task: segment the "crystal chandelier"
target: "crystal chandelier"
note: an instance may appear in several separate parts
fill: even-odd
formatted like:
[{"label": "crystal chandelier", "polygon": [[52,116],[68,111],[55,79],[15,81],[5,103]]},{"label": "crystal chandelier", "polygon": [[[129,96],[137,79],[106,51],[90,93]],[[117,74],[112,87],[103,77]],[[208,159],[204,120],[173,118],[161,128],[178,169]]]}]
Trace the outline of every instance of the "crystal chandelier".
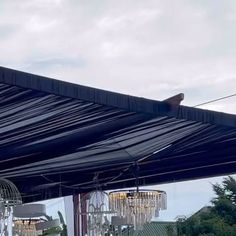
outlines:
[{"label": "crystal chandelier", "polygon": [[86,232],[87,230],[86,235],[91,236],[96,236],[105,235],[109,229],[110,223],[110,216],[115,213],[111,211],[110,211],[108,207],[108,196],[106,192],[96,190],[89,193],[83,196],[81,200],[81,211],[80,215],[83,216],[87,226]]},{"label": "crystal chandelier", "polygon": [[159,211],[167,208],[166,194],[164,191],[154,190],[139,190],[137,187],[137,190],[131,190],[113,191],[109,193],[109,204],[110,210],[117,212],[117,215],[121,217],[125,217],[128,225],[133,225],[135,229],[141,229],[145,223],[150,222],[153,217],[159,217]]}]

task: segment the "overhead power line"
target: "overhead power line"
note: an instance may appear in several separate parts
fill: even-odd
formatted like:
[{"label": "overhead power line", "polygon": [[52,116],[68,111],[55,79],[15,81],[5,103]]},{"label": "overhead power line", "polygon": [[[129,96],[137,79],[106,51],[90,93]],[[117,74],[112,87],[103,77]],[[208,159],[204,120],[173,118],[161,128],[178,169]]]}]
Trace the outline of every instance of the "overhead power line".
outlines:
[{"label": "overhead power line", "polygon": [[212,100],[202,103],[196,105],[193,107],[197,107],[208,104],[222,100],[230,98],[236,96],[236,94],[231,94],[233,95],[230,95],[222,97]]}]

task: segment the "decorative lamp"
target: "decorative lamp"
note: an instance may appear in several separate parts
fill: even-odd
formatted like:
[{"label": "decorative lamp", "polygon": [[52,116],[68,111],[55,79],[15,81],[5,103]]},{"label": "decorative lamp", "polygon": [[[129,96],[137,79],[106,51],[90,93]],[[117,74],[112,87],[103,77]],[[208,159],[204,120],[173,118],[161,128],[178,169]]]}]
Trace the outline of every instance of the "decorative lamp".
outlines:
[{"label": "decorative lamp", "polygon": [[87,223],[86,222],[87,228],[87,234],[88,236],[101,235],[105,235],[105,233],[109,230],[110,222],[110,215],[115,213],[111,211],[110,211],[108,207],[108,194],[102,191],[95,190],[83,196],[81,200],[81,212],[80,214]]},{"label": "decorative lamp", "polygon": [[134,229],[141,229],[145,223],[150,222],[153,217],[159,217],[159,211],[167,208],[166,194],[164,191],[154,190],[140,190],[129,190],[113,191],[109,193],[109,208],[113,211],[117,212],[117,216],[126,218],[126,223],[134,226]]},{"label": "decorative lamp", "polygon": [[22,200],[21,195],[16,186],[10,181],[6,179],[2,178],[0,178],[0,235],[7,235],[12,236],[13,215],[13,208],[14,206],[22,204]]}]

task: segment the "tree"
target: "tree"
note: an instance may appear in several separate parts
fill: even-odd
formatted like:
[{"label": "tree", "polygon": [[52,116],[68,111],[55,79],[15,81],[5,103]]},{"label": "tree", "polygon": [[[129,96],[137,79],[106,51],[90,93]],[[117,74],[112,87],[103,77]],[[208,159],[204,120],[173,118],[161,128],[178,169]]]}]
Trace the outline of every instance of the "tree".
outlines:
[{"label": "tree", "polygon": [[171,226],[170,224],[166,226],[167,235],[170,236],[176,236],[176,233],[174,228],[172,224]]},{"label": "tree", "polygon": [[218,184],[213,185],[213,190],[217,196],[212,200],[212,206],[207,207],[203,208],[192,216],[186,220],[182,222],[177,222],[178,234],[180,236],[236,236],[236,180],[232,177],[228,177],[223,180],[222,185]]}]

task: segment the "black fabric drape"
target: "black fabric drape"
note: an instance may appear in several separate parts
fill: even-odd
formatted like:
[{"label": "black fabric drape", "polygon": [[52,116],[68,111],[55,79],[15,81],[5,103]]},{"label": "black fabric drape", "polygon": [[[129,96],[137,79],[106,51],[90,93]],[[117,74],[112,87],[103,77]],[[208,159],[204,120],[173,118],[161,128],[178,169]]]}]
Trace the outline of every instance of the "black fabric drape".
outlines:
[{"label": "black fabric drape", "polygon": [[135,180],[133,164],[138,163],[140,171],[139,176],[140,185],[145,184],[155,184],[232,173],[236,171],[236,137],[235,116],[231,115],[180,106],[173,109],[166,103],[128,96],[67,83],[37,76],[0,67],[0,176],[12,180],[21,191],[26,202],[45,199],[80,192],[86,192],[97,187],[93,177],[98,176],[99,186],[104,189],[110,189],[134,186]]}]

